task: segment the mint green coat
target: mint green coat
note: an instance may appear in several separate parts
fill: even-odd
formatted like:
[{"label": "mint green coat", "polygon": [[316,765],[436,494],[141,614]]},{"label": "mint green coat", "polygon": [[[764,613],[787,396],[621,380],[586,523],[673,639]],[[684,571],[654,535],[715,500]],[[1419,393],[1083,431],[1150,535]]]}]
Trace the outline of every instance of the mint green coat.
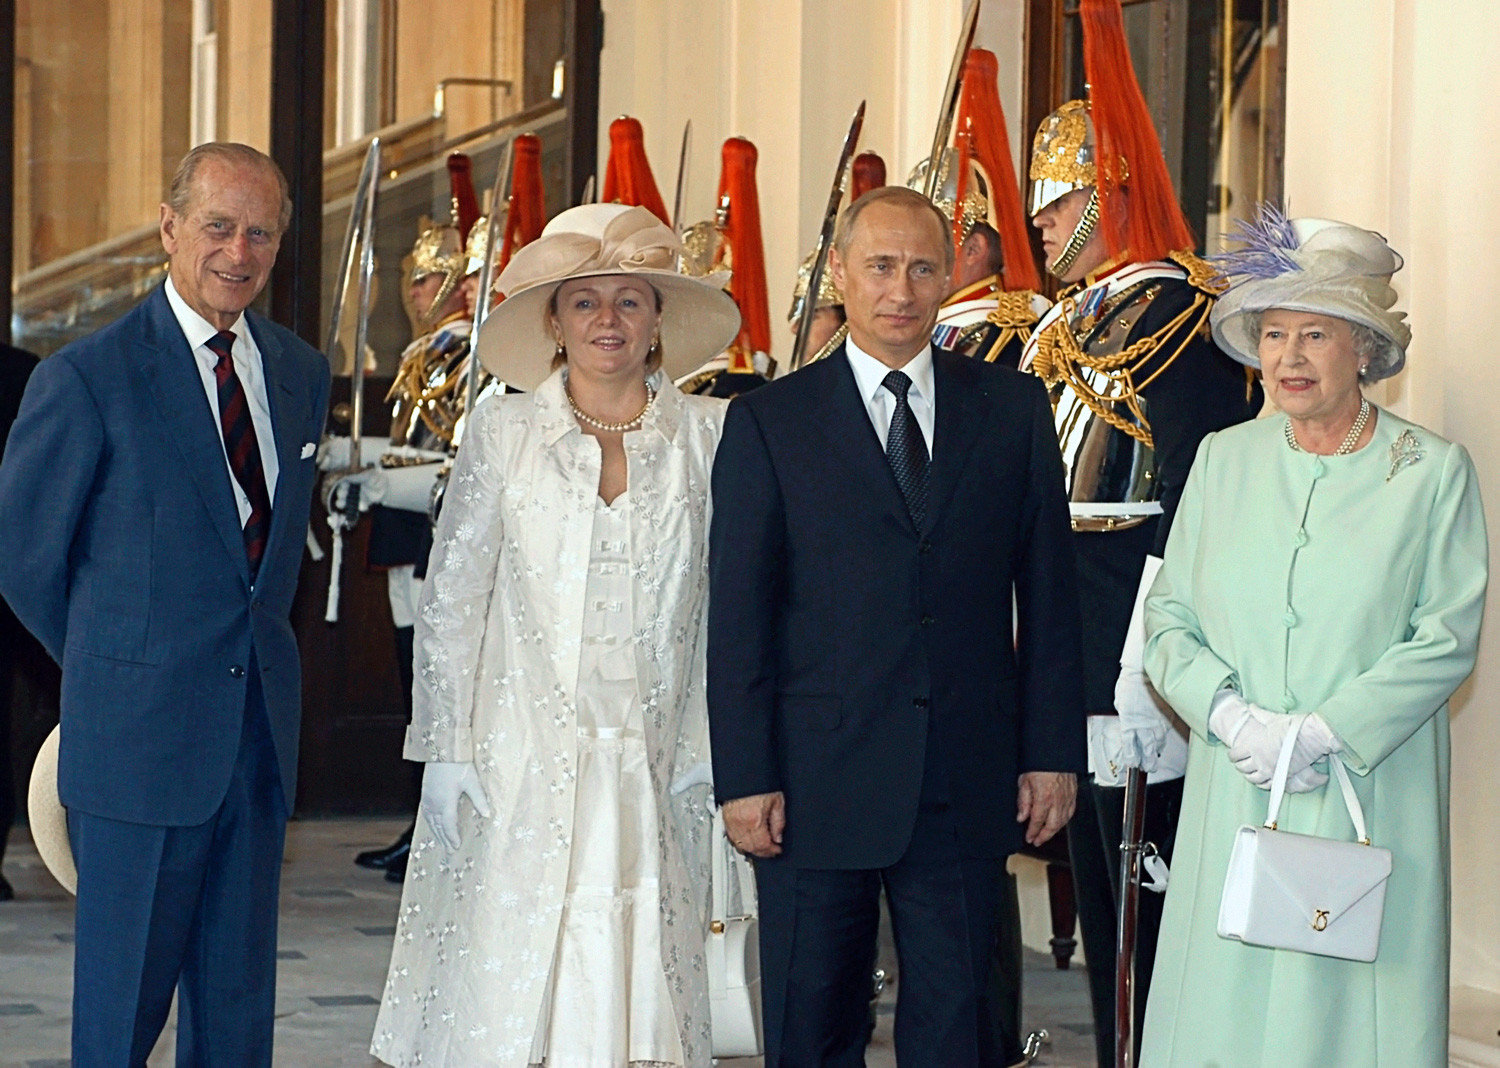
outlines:
[{"label": "mint green coat", "polygon": [[[1141,1068],[1447,1068],[1450,907],[1448,698],[1473,668],[1486,588],[1488,548],[1477,478],[1465,449],[1381,410],[1370,445],[1347,457],[1317,457],[1290,449],[1283,438],[1286,417],[1277,415],[1207,436],[1200,446],[1146,610],[1146,667],[1152,682],[1192,730],[1184,798],[1141,1046]],[[1393,852],[1378,959],[1369,964],[1244,945],[1217,937],[1217,914],[1233,835],[1239,826],[1264,822],[1269,794],[1244,780],[1207,724],[1211,699],[1225,685],[1271,712],[1318,712],[1340,739],[1374,842]],[[1284,830],[1350,840],[1354,834],[1335,782],[1321,789],[1286,798],[1279,823]]]}]

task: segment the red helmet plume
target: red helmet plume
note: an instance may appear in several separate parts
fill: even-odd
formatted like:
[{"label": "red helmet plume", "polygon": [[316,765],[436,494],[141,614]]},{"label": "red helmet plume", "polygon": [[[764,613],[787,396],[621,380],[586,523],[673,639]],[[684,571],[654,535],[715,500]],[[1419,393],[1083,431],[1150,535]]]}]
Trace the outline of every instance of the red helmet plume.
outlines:
[{"label": "red helmet plume", "polygon": [[620,116],[610,124],[610,152],[606,168],[601,199],[607,203],[616,202],[627,205],[645,207],[670,227],[672,223],[654,178],[644,148],[643,131],[640,121],[632,117]]},{"label": "red helmet plume", "polygon": [[1089,103],[1096,136],[1097,187],[1101,202],[1101,224],[1111,256],[1127,251],[1135,261],[1162,259],[1170,251],[1193,248],[1195,240],[1174,191],[1159,141],[1133,67],[1124,30],[1120,0],[1081,0],[1085,71],[1090,85]]},{"label": "red helmet plume", "polygon": [[[998,61],[995,53],[975,47],[968,52],[956,123],[960,160],[967,153],[981,166],[990,184],[989,193],[1003,257],[1003,284],[1008,291],[1040,289],[1040,278],[1033,258],[1004,114],[998,90]],[[961,161],[959,171],[960,184],[967,178],[968,169]]]}]

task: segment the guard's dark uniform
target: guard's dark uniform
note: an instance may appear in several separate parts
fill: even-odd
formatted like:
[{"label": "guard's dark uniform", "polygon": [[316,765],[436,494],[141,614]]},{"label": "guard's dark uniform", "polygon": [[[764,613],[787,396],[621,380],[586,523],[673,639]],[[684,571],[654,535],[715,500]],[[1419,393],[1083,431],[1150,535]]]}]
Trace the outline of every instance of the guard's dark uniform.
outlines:
[{"label": "guard's dark uniform", "polygon": [[[1163,553],[1175,509],[1203,436],[1256,416],[1264,397],[1254,375],[1213,344],[1208,317],[1219,289],[1213,268],[1189,253],[1177,253],[1170,261],[1127,265],[1061,296],[1058,307],[1041,321],[1023,362],[1050,387],[1068,476],[1083,623],[1086,708],[1090,716],[1112,716],[1120,659],[1146,557]],[[1116,913],[1124,788],[1090,782],[1080,787],[1076,812],[1068,828],[1080,925],[1088,963],[1100,1065],[1113,1063],[1114,976]],[[1169,863],[1182,795],[1182,778],[1152,784],[1146,792],[1145,836]],[[1136,1018],[1143,1017],[1164,896],[1150,892],[1140,895],[1136,965]],[[1120,781],[1117,768],[1095,768],[1106,781]]]}]

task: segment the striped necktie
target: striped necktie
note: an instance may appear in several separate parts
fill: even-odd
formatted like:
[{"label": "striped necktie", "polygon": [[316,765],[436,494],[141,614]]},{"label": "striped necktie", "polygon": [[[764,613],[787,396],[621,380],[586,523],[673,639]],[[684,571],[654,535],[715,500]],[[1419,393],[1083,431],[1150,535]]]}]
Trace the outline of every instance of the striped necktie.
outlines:
[{"label": "striped necktie", "polygon": [[219,413],[224,445],[231,471],[250,502],[251,512],[243,527],[243,536],[252,583],[264,553],[271,517],[271,506],[259,447],[245,390],[234,368],[231,351],[237,335],[230,331],[221,331],[205,343],[218,358],[214,370],[217,383]]},{"label": "striped necktie", "polygon": [[908,395],[912,382],[906,374],[897,369],[888,373],[881,384],[895,396],[895,407],[888,432],[886,450],[888,459],[915,526],[920,528],[925,517],[929,476],[929,453],[919,424],[910,406]]}]

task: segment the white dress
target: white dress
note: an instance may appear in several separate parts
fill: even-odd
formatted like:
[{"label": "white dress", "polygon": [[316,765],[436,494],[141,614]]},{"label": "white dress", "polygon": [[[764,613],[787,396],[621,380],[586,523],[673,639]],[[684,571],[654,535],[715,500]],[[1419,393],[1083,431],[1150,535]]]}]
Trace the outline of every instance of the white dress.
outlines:
[{"label": "white dress", "polygon": [[[371,1052],[395,1068],[526,1068],[543,1056],[549,1066],[606,1064],[619,1068],[639,1059],[710,1068],[711,1039],[705,942],[708,933],[711,812],[704,770],[709,757],[705,689],[705,646],[710,473],[726,403],[682,394],[656,373],[657,395],[638,430],[625,434],[628,497],[601,517],[599,443],[581,432],[565,398],[563,369],[530,394],[498,395],[477,405],[450,478],[416,623],[414,709],[404,754],[412,761],[473,762],[492,811],[485,819],[461,799],[462,844],[450,854],[440,847],[420,812]],[[609,555],[626,570],[597,575],[596,525],[614,528]],[[595,1034],[610,1040],[607,1049],[574,1049]],[[595,602],[620,603],[619,612],[593,610]],[[663,1040],[664,1022],[680,1045]]]},{"label": "white dress", "polygon": [[650,782],[632,636],[628,494],[621,494],[610,506],[597,499],[587,583],[577,708],[578,758],[572,853],[559,936],[530,1058],[532,1064],[555,1068],[618,1068],[622,1065],[682,1065],[682,1055],[661,955],[656,803]]}]

